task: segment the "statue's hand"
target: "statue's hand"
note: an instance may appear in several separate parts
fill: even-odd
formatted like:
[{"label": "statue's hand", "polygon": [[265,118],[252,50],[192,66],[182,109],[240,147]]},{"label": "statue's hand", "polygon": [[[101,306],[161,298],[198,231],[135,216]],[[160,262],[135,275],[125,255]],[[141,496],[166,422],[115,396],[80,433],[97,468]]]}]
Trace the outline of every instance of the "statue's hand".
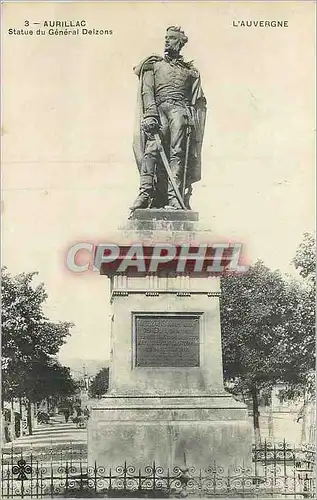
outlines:
[{"label": "statue's hand", "polygon": [[158,120],[154,117],[147,117],[142,120],[141,126],[145,133],[153,134],[159,131],[159,124]]}]

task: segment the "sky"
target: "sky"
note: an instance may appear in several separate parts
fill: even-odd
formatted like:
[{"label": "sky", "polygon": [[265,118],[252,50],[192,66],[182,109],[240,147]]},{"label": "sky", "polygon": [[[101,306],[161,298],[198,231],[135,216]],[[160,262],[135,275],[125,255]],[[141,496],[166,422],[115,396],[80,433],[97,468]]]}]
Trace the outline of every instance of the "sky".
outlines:
[{"label": "sky", "polygon": [[[68,320],[75,324],[71,336],[60,355],[62,361],[72,358],[107,360],[109,356],[109,298],[107,278],[96,273],[73,274],[65,268],[65,258],[68,248],[76,242],[106,242],[112,232],[127,222],[128,210],[138,191],[138,175],[131,148],[138,81],[132,70],[143,58],[154,53],[162,53],[165,30],[168,25],[181,25],[190,39],[183,52],[185,60],[193,60],[200,72],[208,109],[203,149],[202,181],[193,187],[192,208],[199,212],[200,223],[214,232],[217,242],[233,238],[242,242],[249,264],[261,258],[269,267],[293,273],[291,261],[305,231],[314,229],[314,140],[315,136],[314,23],[314,2],[179,2],[57,3],[3,4],[2,221],[2,262],[12,274],[24,271],[39,271],[37,280],[45,283],[49,297],[44,310],[52,320]],[[113,35],[51,36],[16,36],[8,34],[8,28],[21,28],[27,18],[31,23],[49,20],[85,20],[89,29],[113,29]],[[288,20],[288,28],[235,28],[232,21],[249,20]]]}]

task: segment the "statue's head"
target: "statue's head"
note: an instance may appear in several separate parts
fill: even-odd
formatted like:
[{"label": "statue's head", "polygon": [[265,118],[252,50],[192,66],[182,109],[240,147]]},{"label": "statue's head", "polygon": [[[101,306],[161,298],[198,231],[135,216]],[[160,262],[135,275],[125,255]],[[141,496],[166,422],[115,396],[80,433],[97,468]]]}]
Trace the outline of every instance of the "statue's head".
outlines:
[{"label": "statue's head", "polygon": [[187,43],[188,39],[184,32],[179,26],[171,26],[166,29],[165,43],[165,52],[167,53],[176,54],[174,53],[179,53],[183,46]]}]

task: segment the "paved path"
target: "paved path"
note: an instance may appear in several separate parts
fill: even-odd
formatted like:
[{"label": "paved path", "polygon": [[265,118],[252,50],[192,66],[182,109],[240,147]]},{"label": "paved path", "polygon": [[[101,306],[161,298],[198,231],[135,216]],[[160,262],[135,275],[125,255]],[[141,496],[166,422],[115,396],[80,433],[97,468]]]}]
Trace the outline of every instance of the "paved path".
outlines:
[{"label": "paved path", "polygon": [[64,461],[81,457],[85,460],[87,452],[87,429],[78,428],[75,424],[71,422],[65,423],[65,420],[60,416],[51,418],[50,424],[40,424],[34,430],[32,435],[26,435],[20,438],[15,439],[13,442],[7,443],[2,447],[2,452],[8,459],[11,454],[15,457],[22,453],[25,458],[31,455],[36,459],[47,460],[51,458],[55,461],[58,460]]}]

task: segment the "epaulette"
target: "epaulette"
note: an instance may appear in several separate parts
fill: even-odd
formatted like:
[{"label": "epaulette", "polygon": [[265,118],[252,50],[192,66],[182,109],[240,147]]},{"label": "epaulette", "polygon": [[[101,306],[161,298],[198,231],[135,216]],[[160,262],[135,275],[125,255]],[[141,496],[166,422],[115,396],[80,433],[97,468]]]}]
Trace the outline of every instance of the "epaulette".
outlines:
[{"label": "epaulette", "polygon": [[148,57],[139,63],[139,65],[133,68],[134,72],[137,76],[140,76],[140,73],[146,70],[154,68],[153,67],[153,63],[158,61],[162,60],[162,57],[155,55],[153,55]]},{"label": "epaulette", "polygon": [[197,74],[199,73],[197,68],[195,67],[193,63],[195,62],[192,60],[190,61],[188,61],[184,63],[188,69],[192,70],[193,71],[197,72]]},{"label": "epaulette", "polygon": [[153,69],[154,61],[152,60],[148,60],[150,61],[146,61],[143,65],[143,71],[148,71]]}]

